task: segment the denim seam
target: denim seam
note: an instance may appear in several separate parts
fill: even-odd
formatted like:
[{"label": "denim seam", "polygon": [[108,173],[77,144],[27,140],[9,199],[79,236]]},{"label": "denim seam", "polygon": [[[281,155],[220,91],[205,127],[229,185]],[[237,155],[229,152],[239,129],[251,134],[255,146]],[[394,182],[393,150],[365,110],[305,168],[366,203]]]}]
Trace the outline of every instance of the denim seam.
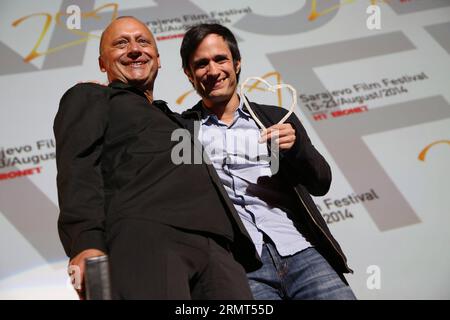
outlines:
[{"label": "denim seam", "polygon": [[274,255],[277,255],[272,252],[274,248],[269,247],[270,244],[266,244],[267,250],[275,267],[279,281],[280,286],[281,287],[277,288],[282,298],[285,297],[287,292],[286,287],[283,280],[284,272],[285,274],[284,262],[280,260],[282,264],[282,270],[280,270],[279,265],[274,256]]}]

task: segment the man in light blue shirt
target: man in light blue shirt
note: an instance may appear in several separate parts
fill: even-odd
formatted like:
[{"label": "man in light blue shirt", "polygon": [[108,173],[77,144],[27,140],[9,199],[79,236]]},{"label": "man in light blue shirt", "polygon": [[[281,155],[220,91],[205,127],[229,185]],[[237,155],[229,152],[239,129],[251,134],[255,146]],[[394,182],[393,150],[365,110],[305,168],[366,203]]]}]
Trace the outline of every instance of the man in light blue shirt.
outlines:
[{"label": "man in light blue shirt", "polygon": [[[234,118],[229,125],[218,119],[216,115],[205,109],[205,116],[201,121],[198,139],[204,147],[228,194],[240,216],[256,247],[257,251],[261,257],[264,235],[268,236],[274,243],[278,252],[283,256],[292,255],[311,246],[309,242],[299,233],[293,222],[289,217],[289,208],[293,206],[292,201],[283,190],[282,182],[278,175],[272,176],[269,160],[269,156],[266,143],[260,143],[260,131],[255,122],[251,117],[249,113],[243,110],[243,103],[241,100],[234,114]],[[258,183],[259,178],[266,178],[266,183]]]},{"label": "man in light blue shirt", "polygon": [[[184,37],[180,52],[185,73],[202,99],[197,105],[182,114],[184,119],[198,121],[200,128],[195,135],[204,147],[205,158],[214,168],[224,188],[224,193],[239,215],[252,239],[263,264],[261,268],[247,274],[252,292],[256,299],[356,299],[342,273],[352,272],[347,265],[345,256],[316,207],[310,195],[323,195],[328,191],[331,181],[331,172],[328,164],[312,144],[304,128],[296,116],[290,116],[284,124],[277,124],[287,112],[281,108],[251,103],[251,107],[267,129],[262,133],[236,92],[241,66],[241,59],[236,39],[228,29],[218,24],[202,24],[189,29]],[[192,131],[193,124],[187,124]]]}]

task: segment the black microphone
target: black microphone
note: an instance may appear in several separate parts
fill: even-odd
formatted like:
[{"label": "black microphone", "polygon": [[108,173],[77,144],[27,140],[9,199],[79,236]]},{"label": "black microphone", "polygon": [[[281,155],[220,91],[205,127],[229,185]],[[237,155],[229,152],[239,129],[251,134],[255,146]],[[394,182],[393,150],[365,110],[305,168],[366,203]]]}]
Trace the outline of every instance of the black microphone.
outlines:
[{"label": "black microphone", "polygon": [[112,300],[111,287],[110,275],[108,255],[104,255],[102,256],[92,257],[85,260],[85,278],[86,300]]}]

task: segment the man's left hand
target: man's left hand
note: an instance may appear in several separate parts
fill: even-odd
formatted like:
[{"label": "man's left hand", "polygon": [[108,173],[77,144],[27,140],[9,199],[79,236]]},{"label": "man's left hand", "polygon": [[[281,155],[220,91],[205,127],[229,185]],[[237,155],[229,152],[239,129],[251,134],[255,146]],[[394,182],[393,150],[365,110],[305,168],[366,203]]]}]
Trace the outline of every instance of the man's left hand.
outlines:
[{"label": "man's left hand", "polygon": [[289,150],[294,144],[296,139],[295,130],[290,123],[285,123],[283,124],[277,124],[270,127],[263,131],[261,135],[261,142],[265,142],[268,140],[276,139],[274,142],[278,144],[280,150]]}]

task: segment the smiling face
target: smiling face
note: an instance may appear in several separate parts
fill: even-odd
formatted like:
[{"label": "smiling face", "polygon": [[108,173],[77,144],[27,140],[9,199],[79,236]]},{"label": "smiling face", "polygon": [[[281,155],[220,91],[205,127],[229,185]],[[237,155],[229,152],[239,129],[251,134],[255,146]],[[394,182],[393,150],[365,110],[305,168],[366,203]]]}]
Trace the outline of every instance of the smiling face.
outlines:
[{"label": "smiling face", "polygon": [[184,70],[186,74],[196,90],[202,98],[205,106],[210,107],[216,104],[226,104],[232,99],[238,99],[236,94],[237,80],[237,74],[240,69],[240,61],[233,62],[232,54],[225,40],[220,35],[214,34],[210,34],[204,38],[190,58],[189,63],[189,68]]},{"label": "smiling face", "polygon": [[105,29],[101,43],[101,53],[99,59],[100,70],[107,73],[109,82],[117,80],[136,86],[144,90],[148,90],[152,91],[154,82],[160,67],[160,61],[156,43],[152,34],[148,28],[141,22],[135,19],[127,17],[115,20]]}]

